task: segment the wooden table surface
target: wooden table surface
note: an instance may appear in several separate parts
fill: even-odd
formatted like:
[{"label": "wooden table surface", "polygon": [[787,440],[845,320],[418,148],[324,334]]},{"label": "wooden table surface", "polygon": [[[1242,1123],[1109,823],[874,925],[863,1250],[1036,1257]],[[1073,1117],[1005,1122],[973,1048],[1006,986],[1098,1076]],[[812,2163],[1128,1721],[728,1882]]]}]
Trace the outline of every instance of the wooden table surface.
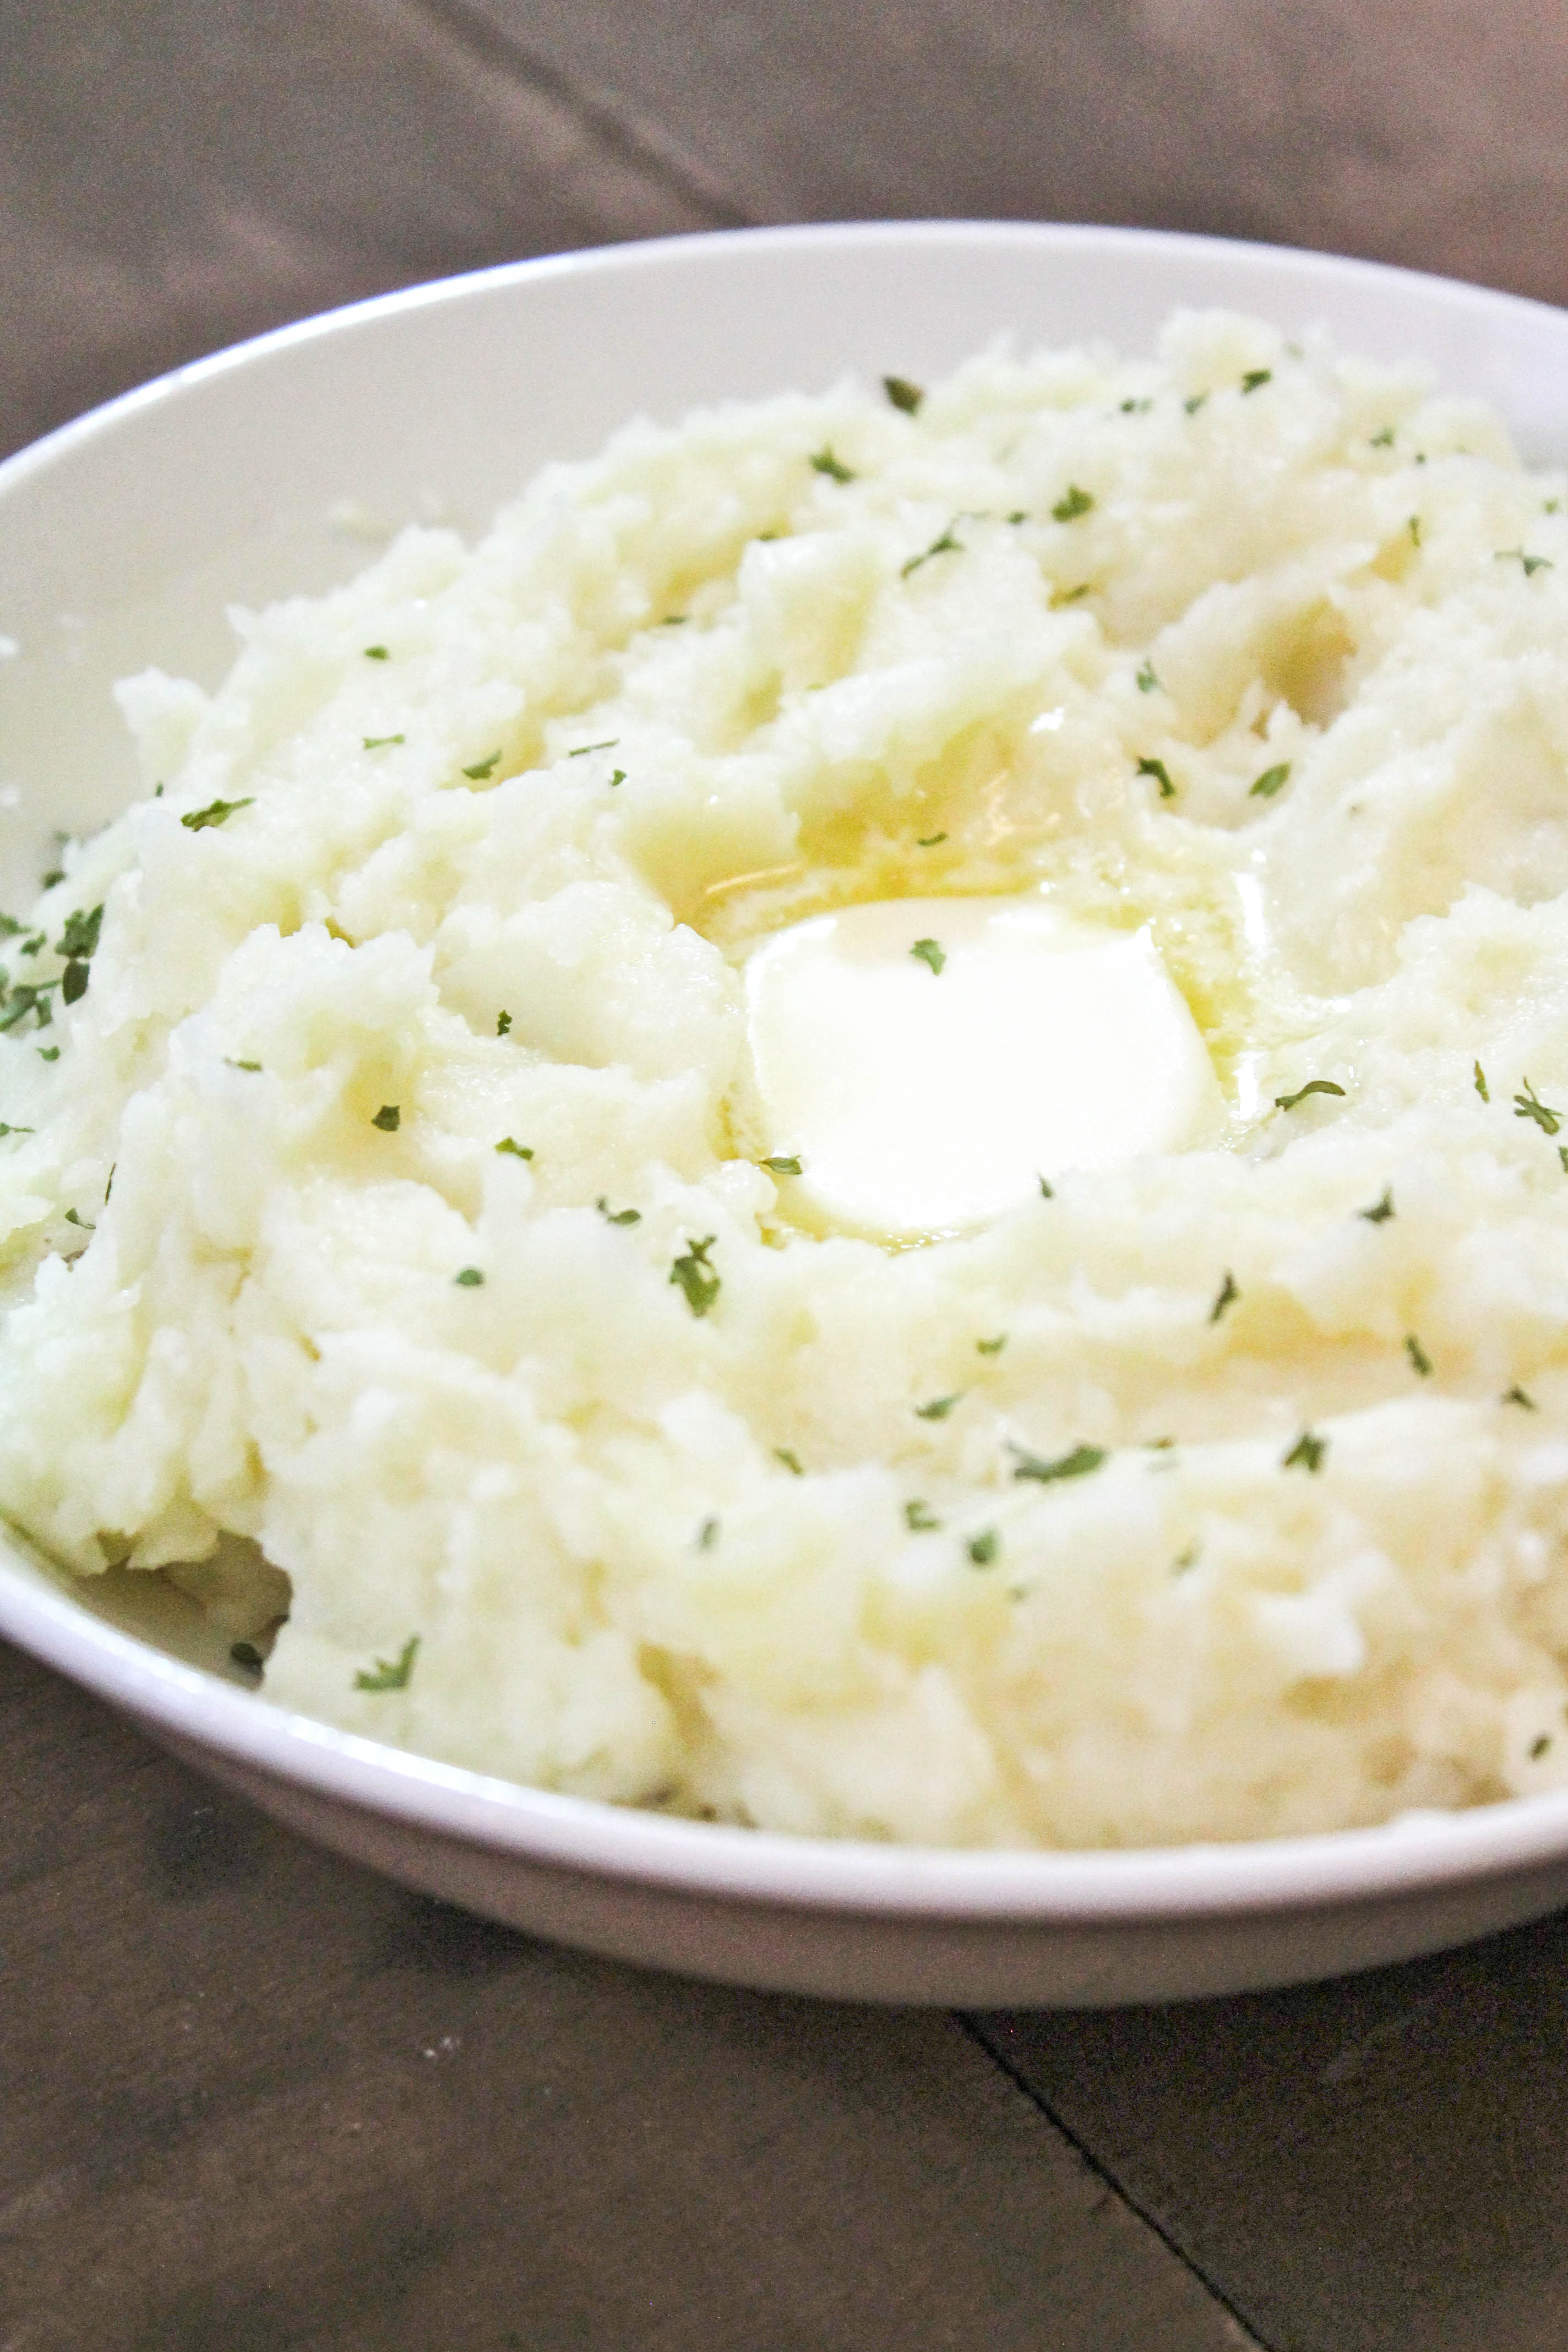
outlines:
[{"label": "wooden table surface", "polygon": [[[973,2017],[848,2009],[713,1990],[595,1962],[439,1909],[317,1853],[205,1784],[19,1653],[0,1653],[0,2352],[930,2352],[983,2346],[1027,2352],[1560,2352],[1568,2342],[1568,1921],[1338,1985],[1162,2010]],[[141,377],[272,323],[374,290],[514,256],[710,226],[800,218],[957,215],[1145,222],[1354,251],[1568,300],[1568,17],[1518,0],[890,0],[831,12],[797,0],[0,0],[0,446],[14,446]]]}]

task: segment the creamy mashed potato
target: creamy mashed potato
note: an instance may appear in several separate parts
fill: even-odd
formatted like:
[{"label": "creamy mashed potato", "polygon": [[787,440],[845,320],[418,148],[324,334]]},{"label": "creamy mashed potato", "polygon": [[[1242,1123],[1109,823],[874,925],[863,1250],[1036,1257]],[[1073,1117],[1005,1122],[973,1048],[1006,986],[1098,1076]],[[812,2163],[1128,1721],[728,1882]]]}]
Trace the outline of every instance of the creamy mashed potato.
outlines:
[{"label": "creamy mashed potato", "polygon": [[[216,695],[152,672],[122,688],[147,796],[85,844],[4,948],[0,1167],[8,1309],[0,1367],[0,1507],[69,1569],[164,1569],[262,1654],[268,1696],[383,1740],[548,1787],[795,1831],[952,1843],[1100,1845],[1308,1832],[1568,1782],[1568,546],[1560,481],[1523,472],[1489,415],[1253,321],[1178,317],[1154,361],[986,355],[923,394],[851,387],[626,430],[595,463],[547,468],[471,553],[449,531],[409,530],[351,588],[237,618],[242,651]],[[759,1123],[745,1024],[745,956],[790,923],[870,900],[1038,894],[1072,922],[1148,935],[1198,1027],[1224,1110],[1200,1141],[1043,1184],[976,1228],[898,1246],[807,1213]]]}]

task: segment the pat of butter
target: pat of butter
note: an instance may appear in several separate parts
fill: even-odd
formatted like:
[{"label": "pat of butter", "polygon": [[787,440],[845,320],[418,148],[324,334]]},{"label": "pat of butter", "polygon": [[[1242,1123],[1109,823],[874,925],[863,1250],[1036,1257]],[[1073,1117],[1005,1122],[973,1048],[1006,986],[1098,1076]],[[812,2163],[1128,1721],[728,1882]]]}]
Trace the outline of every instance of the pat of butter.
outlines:
[{"label": "pat of butter", "polygon": [[769,1155],[799,1157],[803,1173],[788,1180],[791,1204],[811,1223],[899,1241],[970,1228],[1038,1192],[1040,1179],[1070,1170],[1105,1170],[1216,1135],[1224,1124],[1223,1103],[1208,1055],[1188,1007],[1165,971],[1148,929],[1123,933],[1071,920],[1033,897],[883,900],[811,919],[768,939],[749,956],[744,973],[757,1111]]}]

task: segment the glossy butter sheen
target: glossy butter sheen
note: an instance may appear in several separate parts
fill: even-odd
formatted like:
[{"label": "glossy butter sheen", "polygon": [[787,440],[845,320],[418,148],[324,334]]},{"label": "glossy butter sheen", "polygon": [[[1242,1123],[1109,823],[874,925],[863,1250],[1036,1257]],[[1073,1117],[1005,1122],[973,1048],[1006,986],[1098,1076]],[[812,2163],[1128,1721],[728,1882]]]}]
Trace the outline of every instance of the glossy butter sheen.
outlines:
[{"label": "glossy butter sheen", "polygon": [[1125,933],[1070,919],[1035,896],[900,899],[865,904],[803,921],[764,941],[749,958],[744,974],[759,1119],[768,1154],[799,1158],[802,1173],[787,1181],[791,1207],[813,1223],[897,1241],[973,1227],[1039,1192],[1040,1180],[1068,1170],[1102,1170],[1208,1138],[1223,1123],[1223,1102],[1203,1040],[1147,929]]}]

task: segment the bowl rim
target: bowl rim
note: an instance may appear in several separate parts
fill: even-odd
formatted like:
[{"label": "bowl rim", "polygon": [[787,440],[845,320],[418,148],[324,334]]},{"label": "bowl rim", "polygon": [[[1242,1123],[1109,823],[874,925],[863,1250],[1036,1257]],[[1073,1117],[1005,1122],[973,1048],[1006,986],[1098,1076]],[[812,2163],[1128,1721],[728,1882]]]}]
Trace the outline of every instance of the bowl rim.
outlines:
[{"label": "bowl rim", "polygon": [[[529,1787],[430,1759],[286,1710],[106,1622],[7,1543],[0,1522],[0,1633],[146,1727],[296,1789],[544,1868],[605,1877],[717,1900],[740,1898],[804,1911],[973,1923],[1075,1924],[1193,1921],[1349,1906],[1546,1867],[1568,1856],[1568,1789],[1454,1811],[1418,1811],[1373,1826],[1261,1840],[1107,1850],[943,1848],[795,1834],[679,1819],[616,1803]],[[1047,255],[1100,251],[1217,259],[1237,275],[1238,303],[1248,274],[1293,276],[1304,290],[1420,287],[1424,299],[1479,318],[1503,310],[1562,322],[1563,312],[1540,300],[1379,261],[1189,233],[1100,225],[933,219],[814,224],[698,232],[515,260],[374,295],[268,331],[173,369],[71,419],[0,462],[0,497],[142,413],[255,361],[380,320],[531,283],[589,273],[647,271],[739,251],[1015,245]]]}]

